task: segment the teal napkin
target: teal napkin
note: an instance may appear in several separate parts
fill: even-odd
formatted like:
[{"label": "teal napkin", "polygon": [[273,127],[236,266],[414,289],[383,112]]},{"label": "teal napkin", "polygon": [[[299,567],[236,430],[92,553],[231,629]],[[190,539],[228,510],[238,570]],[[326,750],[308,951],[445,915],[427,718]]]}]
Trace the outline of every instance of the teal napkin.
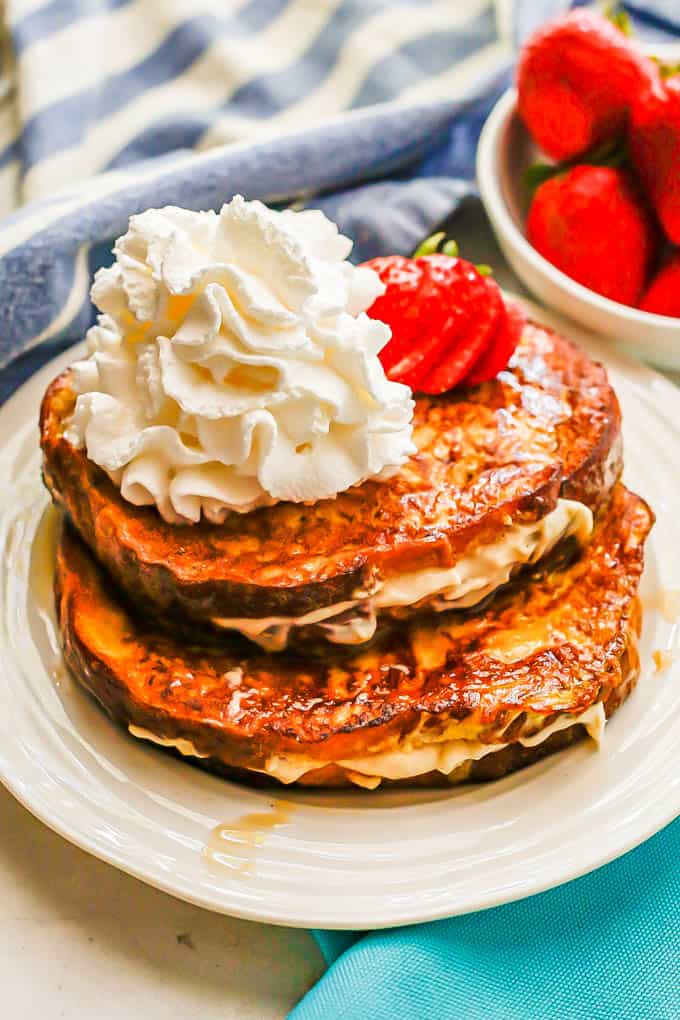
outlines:
[{"label": "teal napkin", "polygon": [[[426,924],[369,933],[314,932],[329,966],[327,972],[291,1013],[288,1020],[571,1020],[680,1020],[680,818],[640,847],[602,869],[550,891],[506,906]],[[583,839],[597,839],[597,833],[583,832]]]}]

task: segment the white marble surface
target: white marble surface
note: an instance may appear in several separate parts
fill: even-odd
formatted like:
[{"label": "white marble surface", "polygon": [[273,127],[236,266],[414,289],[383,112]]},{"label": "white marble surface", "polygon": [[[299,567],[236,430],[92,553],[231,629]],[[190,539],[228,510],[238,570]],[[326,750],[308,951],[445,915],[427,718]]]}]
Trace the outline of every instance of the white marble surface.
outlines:
[{"label": "white marble surface", "polygon": [[142,1017],[149,1020],[280,1020],[324,970],[321,956],[309,933],[267,926],[215,915],[182,902],[153,889],[76,849],[30,816],[6,791],[0,787],[0,982],[3,1004],[1,1015],[8,1020],[119,1020]]}]

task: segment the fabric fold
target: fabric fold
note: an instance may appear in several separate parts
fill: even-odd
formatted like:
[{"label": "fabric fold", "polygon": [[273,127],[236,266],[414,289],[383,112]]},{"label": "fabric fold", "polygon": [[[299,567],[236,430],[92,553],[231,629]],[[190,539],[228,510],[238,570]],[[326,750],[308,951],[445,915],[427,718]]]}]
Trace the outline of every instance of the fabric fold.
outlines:
[{"label": "fabric fold", "polygon": [[[289,1015],[289,1020],[412,1020],[430,1017],[445,1020],[663,1020],[680,1017],[680,821],[675,822],[643,845],[604,868],[545,893],[501,907],[432,923],[369,933],[313,932],[330,968]],[[584,833],[584,839],[597,839],[596,834]]]}]

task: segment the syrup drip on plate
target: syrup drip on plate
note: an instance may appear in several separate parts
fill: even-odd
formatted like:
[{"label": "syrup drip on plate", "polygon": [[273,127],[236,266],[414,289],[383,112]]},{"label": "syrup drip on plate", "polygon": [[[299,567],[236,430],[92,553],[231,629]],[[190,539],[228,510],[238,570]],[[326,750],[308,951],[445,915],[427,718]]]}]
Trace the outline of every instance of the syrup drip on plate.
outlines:
[{"label": "syrup drip on plate", "polygon": [[655,665],[655,673],[661,673],[666,671],[671,667],[678,657],[676,653],[667,650],[657,649],[651,654]]},{"label": "syrup drip on plate", "polygon": [[202,854],[212,863],[225,867],[240,877],[245,878],[253,877],[256,872],[256,861],[257,851],[264,843],[268,832],[289,825],[294,804],[281,800],[273,800],[271,804],[271,810],[248,813],[232,822],[221,823],[213,829],[208,843]]},{"label": "syrup drip on plate", "polygon": [[661,613],[665,620],[670,623],[677,623],[680,619],[680,589],[673,589],[660,587],[660,588],[643,599],[643,605],[648,610],[655,610]]}]

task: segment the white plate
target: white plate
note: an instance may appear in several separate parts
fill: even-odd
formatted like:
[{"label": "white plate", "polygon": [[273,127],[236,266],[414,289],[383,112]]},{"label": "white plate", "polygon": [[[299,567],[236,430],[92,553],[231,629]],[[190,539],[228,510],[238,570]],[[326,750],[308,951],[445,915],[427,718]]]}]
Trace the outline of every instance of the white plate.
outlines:
[{"label": "white plate", "polygon": [[[0,638],[0,779],[30,811],[75,844],[153,885],[209,909],[259,920],[297,926],[367,928],[416,922],[496,905],[544,890],[604,864],[652,835],[680,812],[680,662],[657,674],[651,660],[655,649],[680,654],[680,627],[656,610],[647,610],[643,632],[641,681],[635,693],[608,725],[603,749],[598,753],[588,741],[494,784],[443,791],[351,793],[285,791],[281,796],[292,806],[284,824],[267,827],[260,846],[244,835],[219,841],[221,861],[206,852],[216,825],[232,825],[247,812],[270,812],[271,795],[216,778],[126,736],[72,682],[62,667],[52,609],[48,499],[40,485],[36,417],[45,384],[74,356],[72,352],[43,369],[0,410],[0,469],[5,497],[0,514],[0,539],[3,548]],[[679,391],[657,374],[625,361],[569,326],[570,332],[608,362],[624,409],[628,483],[648,498],[659,518],[649,543],[643,591],[653,601],[662,589],[680,589]],[[561,320],[540,310],[535,316],[560,329]]]}]

